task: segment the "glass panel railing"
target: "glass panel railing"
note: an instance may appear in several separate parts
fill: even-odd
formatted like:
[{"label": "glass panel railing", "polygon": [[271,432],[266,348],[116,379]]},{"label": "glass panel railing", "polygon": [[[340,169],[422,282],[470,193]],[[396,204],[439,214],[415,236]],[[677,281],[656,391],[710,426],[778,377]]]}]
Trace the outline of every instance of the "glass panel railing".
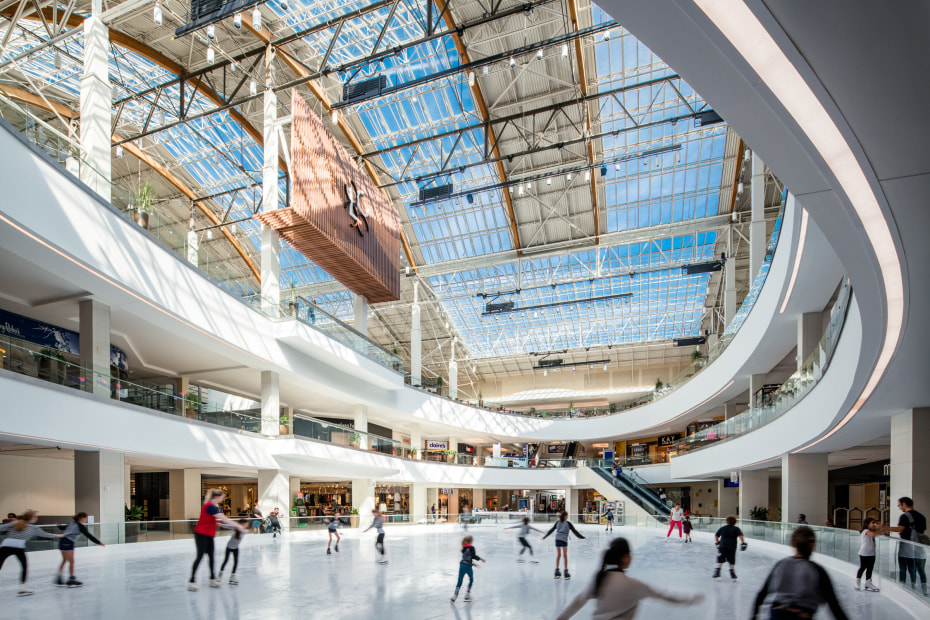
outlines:
[{"label": "glass panel railing", "polygon": [[352,448],[361,449],[401,458],[412,458],[411,450],[409,444],[354,429],[350,427],[328,422],[299,413],[294,413],[293,432],[295,436],[317,440]]},{"label": "glass panel railing", "polygon": [[768,396],[764,405],[758,406],[754,405],[745,411],[727,420],[684,438],[668,449],[669,456],[673,456],[714,444],[754,430],[778,418],[793,407],[819,382],[831,360],[844,324],[851,296],[851,288],[848,280],[843,280],[831,313],[830,320],[826,331],[815,348],[802,365],[801,369],[792,374],[777,390]]}]

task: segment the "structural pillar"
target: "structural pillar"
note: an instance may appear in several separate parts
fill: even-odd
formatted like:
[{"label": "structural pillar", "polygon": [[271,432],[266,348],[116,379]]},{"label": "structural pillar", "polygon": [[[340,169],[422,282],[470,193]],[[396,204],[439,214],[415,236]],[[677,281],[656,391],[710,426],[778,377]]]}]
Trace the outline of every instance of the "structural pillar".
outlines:
[{"label": "structural pillar", "polygon": [[371,479],[352,479],[352,508],[358,510],[359,518],[359,525],[361,529],[367,528],[372,522],[372,518],[371,511],[376,508],[374,495],[375,481]]},{"label": "structural pillar", "polygon": [[717,514],[718,518],[724,518],[731,515],[737,515],[739,508],[739,491],[738,487],[726,486],[727,479],[721,478],[717,480]]},{"label": "structural pillar", "polygon": [[264,516],[268,516],[277,507],[283,518],[279,518],[283,529],[289,528],[289,507],[290,477],[288,472],[276,469],[269,470],[258,470],[258,486],[259,506]]},{"label": "structural pillar", "polygon": [[[266,88],[264,96],[262,193],[262,212],[274,211],[278,209],[278,155],[279,147],[277,125],[277,97],[272,88],[274,84],[273,51],[269,48],[266,58]],[[268,226],[262,226],[261,247],[261,304],[262,310],[274,316],[278,315],[280,300],[280,264],[279,255],[280,247],[278,231]]]},{"label": "structural pillar", "polygon": [[724,414],[725,422],[736,416],[739,412],[740,405],[737,403],[726,403],[724,406]]},{"label": "structural pillar", "polygon": [[190,535],[190,528],[188,524],[179,522],[187,520],[196,520],[199,515],[204,498],[202,493],[201,472],[196,469],[169,470],[169,489],[168,508],[172,531],[178,534]]},{"label": "structural pillar", "polygon": [[725,326],[729,326],[735,315],[737,307],[736,266],[736,261],[733,249],[733,229],[731,225],[728,227],[727,252],[727,260],[725,266],[724,317],[724,322]]},{"label": "structural pillar", "polygon": [[262,435],[271,436],[279,436],[280,412],[279,377],[277,372],[268,371],[261,372],[261,431]]},{"label": "structural pillar", "polygon": [[454,337],[451,346],[451,354],[448,371],[449,377],[448,395],[450,399],[457,399],[457,363],[455,359],[455,346],[457,337]]},{"label": "structural pillar", "polygon": [[412,523],[417,523],[426,521],[429,507],[427,503],[427,483],[411,483],[409,486],[409,503],[408,507]]},{"label": "structural pillar", "polygon": [[[890,496],[889,500],[892,508],[900,497],[910,497],[914,502],[914,508],[926,514],[930,505],[930,478],[927,474],[930,469],[930,456],[926,448],[930,443],[930,407],[920,407],[896,414],[891,417],[891,437]],[[896,522],[897,516],[892,516],[892,523]],[[890,514],[896,515],[894,508]]]},{"label": "structural pillar", "polygon": [[287,435],[293,435],[294,417],[294,409],[291,407],[284,407],[284,414],[286,415],[287,421],[286,427],[287,427]]},{"label": "structural pillar", "polygon": [[297,494],[300,492],[300,486],[301,478],[291,476],[289,480],[288,506],[287,510],[289,515],[291,514],[291,509],[295,504]]},{"label": "structural pillar", "polygon": [[107,202],[111,202],[111,121],[112,95],[109,77],[109,30],[100,17],[103,13],[101,0],[94,0],[92,4],[92,15],[84,20],[84,63],[80,89],[80,132],[81,146],[86,164],[80,164],[80,179]]},{"label": "structural pillar", "polygon": [[354,325],[355,330],[367,337],[368,335],[368,301],[366,297],[362,295],[353,295]]},{"label": "structural pillar", "polygon": [[[769,475],[767,469],[742,470],[739,475],[739,519],[750,519],[752,509],[756,507],[767,509],[769,505]],[[774,520],[775,515],[769,515],[769,520]]]},{"label": "structural pillar", "polygon": [[570,487],[565,489],[565,511],[570,515],[569,519],[572,520],[574,515],[576,514],[577,508],[576,502],[577,496],[573,489]]},{"label": "structural pillar", "polygon": [[187,260],[197,268],[199,265],[199,237],[196,231],[192,230],[187,233]]},{"label": "structural pillar", "polygon": [[766,374],[758,374],[756,375],[751,375],[749,383],[749,402],[748,404],[751,409],[754,405],[754,397],[757,391],[761,389],[765,383],[766,378]]},{"label": "structural pillar", "polygon": [[766,225],[764,216],[765,178],[764,172],[765,166],[760,157],[753,151],[752,158],[751,199],[750,250],[750,283],[754,280],[760,269],[764,259],[766,247]]},{"label": "structural pillar", "polygon": [[485,491],[484,489],[476,489],[478,488],[472,490],[473,504],[474,504],[473,509],[480,509],[484,510],[486,508]]},{"label": "structural pillar", "polygon": [[79,303],[79,320],[80,326],[79,343],[81,363],[87,369],[93,371],[85,376],[85,390],[101,396],[110,397],[110,307],[95,300],[86,300]]},{"label": "structural pillar", "polygon": [[414,387],[422,385],[421,331],[420,322],[420,310],[418,302],[418,293],[419,281],[413,281],[414,291],[413,304],[411,310],[411,342],[410,346],[411,356],[411,383]]},{"label": "structural pillar", "polygon": [[186,416],[186,397],[190,389],[189,378],[185,376],[182,376],[175,379],[175,411],[177,415],[184,417]]},{"label": "structural pillar", "polygon": [[417,423],[410,423],[410,435],[411,449],[416,449],[415,460],[422,460],[422,453],[424,449],[421,425]]},{"label": "structural pillar", "polygon": [[797,370],[801,370],[805,362],[811,354],[819,345],[822,334],[822,317],[820,312],[803,313],[798,319],[797,328]]},{"label": "structural pillar", "polygon": [[817,454],[787,454],[782,456],[782,521],[792,523],[796,521],[798,514],[805,514],[809,524],[822,525],[828,517],[828,456],[825,452]]},{"label": "structural pillar", "polygon": [[124,509],[127,503],[125,473],[125,461],[123,453],[108,451],[88,451],[74,450],[75,512],[85,512],[91,517],[88,521],[101,524],[100,537],[104,543],[114,543],[121,542],[122,524],[125,520]]},{"label": "structural pillar", "polygon": [[359,446],[360,449],[365,450],[370,449],[368,437],[366,434],[368,430],[368,413],[367,406],[363,405],[354,405],[354,429],[360,433]]},{"label": "structural pillar", "polygon": [[261,231],[261,305],[262,311],[271,316],[278,316],[280,311],[280,241],[278,231],[271,227],[263,225]]}]

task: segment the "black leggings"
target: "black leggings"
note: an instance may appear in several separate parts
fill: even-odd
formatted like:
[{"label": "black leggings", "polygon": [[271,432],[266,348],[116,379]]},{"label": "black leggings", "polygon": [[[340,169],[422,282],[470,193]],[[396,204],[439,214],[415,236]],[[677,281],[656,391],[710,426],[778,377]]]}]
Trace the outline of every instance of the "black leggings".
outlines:
[{"label": "black leggings", "polygon": [[857,573],[857,581],[862,578],[863,572],[865,572],[867,582],[871,580],[874,566],[876,560],[876,556],[865,556],[859,555],[860,566]]},{"label": "black leggings", "polygon": [[194,583],[197,569],[203,556],[207,555],[209,563],[210,573],[210,580],[215,579],[214,564],[214,538],[210,536],[195,532],[194,536],[196,547],[196,558],[193,564],[190,582]]},{"label": "black leggings", "polygon": [[385,534],[383,532],[378,534],[376,542],[376,547],[381,555],[385,555],[384,544],[384,538]]},{"label": "black leggings", "polygon": [[238,548],[232,549],[226,547],[225,554],[223,563],[221,566],[220,573],[224,570],[231,555],[233,557],[233,561],[232,574],[235,574],[237,569],[238,563]]},{"label": "black leggings", "polygon": [[910,558],[898,556],[899,566],[899,581],[905,584],[909,573],[912,585],[916,585],[918,575],[922,584],[927,584],[926,569],[925,571],[926,562],[926,558]]},{"label": "black leggings", "polygon": [[531,557],[533,554],[533,550],[531,546],[526,539],[526,538],[522,536],[518,539],[522,545],[520,552],[518,555],[522,555],[526,550],[529,550]]},{"label": "black leggings", "polygon": [[0,567],[1,569],[5,561],[9,556],[14,555],[17,557],[21,565],[21,583],[25,583],[27,578],[27,565],[25,549],[13,547],[0,547]]}]

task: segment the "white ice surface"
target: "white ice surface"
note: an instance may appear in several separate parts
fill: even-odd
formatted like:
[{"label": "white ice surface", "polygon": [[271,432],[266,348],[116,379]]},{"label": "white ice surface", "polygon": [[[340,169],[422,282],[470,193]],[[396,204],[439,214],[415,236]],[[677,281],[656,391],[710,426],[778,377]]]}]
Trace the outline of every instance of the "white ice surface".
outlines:
[{"label": "white ice surface", "polygon": [[[542,542],[538,533],[531,533],[539,564],[517,563],[517,530],[471,526],[477,552],[488,561],[475,569],[474,602],[449,604],[457,575],[460,543],[463,533],[459,526],[389,526],[385,540],[390,564],[376,564],[375,534],[345,529],[339,554],[325,555],[325,532],[288,533],[274,542],[269,535],[246,536],[241,547],[237,587],[224,582],[220,589],[205,587],[209,569],[203,562],[198,573],[200,592],[185,591],[195,548],[190,540],[76,549],[77,577],[86,583],[81,589],[55,588],[51,582],[61,556],[58,551],[29,553],[30,583],[36,594],[17,598],[19,567],[15,558],[9,558],[0,573],[0,619],[37,619],[231,619],[346,618],[363,619],[502,618],[551,619],[591,580],[600,563],[601,553],[612,537],[626,535],[635,550],[631,575],[668,590],[705,592],[707,599],[698,606],[678,606],[653,600],[641,605],[638,617],[662,620],[672,618],[705,619],[749,618],[752,602],[772,564],[784,555],[752,545],[737,556],[738,583],[729,583],[725,566],[721,583],[711,580],[715,551],[707,534],[698,533],[692,545],[666,540],[659,530],[617,527],[611,535],[593,524],[577,526],[588,540],[572,539],[569,549],[572,580],[553,580],[555,555],[552,537]],[[853,566],[846,574],[830,571],[842,605],[852,619],[909,618],[886,594],[853,591]],[[222,559],[226,539],[217,539],[217,569]],[[589,603],[575,618],[590,618],[594,604]],[[825,607],[817,617],[830,618]]]}]

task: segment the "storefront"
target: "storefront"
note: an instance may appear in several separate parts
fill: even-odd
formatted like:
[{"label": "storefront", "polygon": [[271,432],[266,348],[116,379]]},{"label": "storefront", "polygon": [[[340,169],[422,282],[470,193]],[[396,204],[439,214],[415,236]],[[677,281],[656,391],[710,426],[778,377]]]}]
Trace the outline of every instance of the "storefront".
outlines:
[{"label": "storefront", "polygon": [[352,486],[350,481],[340,481],[336,482],[316,483],[301,483],[299,496],[293,499],[298,517],[319,517],[332,515],[337,508],[344,514],[350,513],[352,504]]},{"label": "storefront", "polygon": [[386,522],[404,522],[410,520],[409,511],[409,487],[405,485],[400,485],[392,483],[378,483],[375,488],[375,505],[378,510],[384,514]]},{"label": "storefront", "polygon": [[447,462],[448,458],[447,452],[449,451],[449,442],[440,440],[427,440],[425,443],[423,455],[423,460],[438,462]]},{"label": "storefront", "polygon": [[609,508],[613,511],[615,515],[619,516],[620,511],[618,511],[619,502],[608,502],[606,498],[598,492],[592,489],[584,489],[579,491],[579,496],[581,520],[586,523],[601,523],[601,517]]},{"label": "storefront", "polygon": [[[205,497],[207,490],[216,488],[222,490],[225,495],[223,502],[220,507],[224,514],[231,517],[250,516],[254,505],[258,498],[257,480],[253,479],[231,478],[217,478],[204,475],[201,479],[201,497]],[[286,514],[288,506],[279,506],[280,511]]]}]

